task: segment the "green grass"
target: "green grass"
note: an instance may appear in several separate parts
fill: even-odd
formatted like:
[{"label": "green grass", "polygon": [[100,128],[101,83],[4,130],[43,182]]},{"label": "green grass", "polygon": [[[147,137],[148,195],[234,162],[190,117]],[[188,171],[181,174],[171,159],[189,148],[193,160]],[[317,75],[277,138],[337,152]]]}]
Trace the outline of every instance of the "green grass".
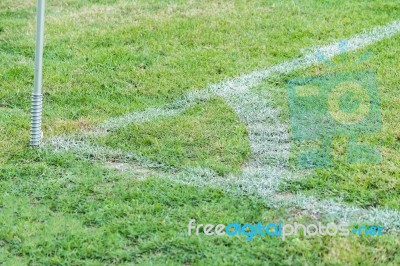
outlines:
[{"label": "green grass", "polygon": [[[0,7],[0,265],[78,265],[131,264],[259,265],[328,264],[398,265],[400,242],[397,234],[376,238],[357,237],[337,238],[326,237],[316,238],[293,237],[284,242],[274,238],[256,238],[248,243],[244,238],[190,237],[186,234],[188,221],[193,217],[200,223],[291,221],[311,222],[316,218],[281,209],[269,209],[257,200],[229,195],[219,190],[178,185],[154,175],[142,181],[135,176],[111,170],[97,163],[76,158],[73,154],[55,154],[49,151],[36,151],[29,148],[29,113],[33,74],[35,15],[34,0],[2,0]],[[168,103],[184,93],[222,79],[269,66],[300,55],[303,48],[327,43],[400,18],[400,3],[392,1],[258,1],[176,1],[48,0],[46,27],[44,137],[85,130],[108,118]],[[347,203],[365,207],[369,206],[388,207],[400,210],[399,137],[399,36],[371,46],[374,56],[359,67],[377,70],[384,124],[381,132],[365,136],[365,140],[379,147],[384,155],[383,164],[374,166],[350,166],[339,156],[345,150],[345,139],[339,138],[336,142],[334,168],[319,170],[301,182],[286,183],[281,189],[286,192],[302,192],[322,198],[343,198]],[[128,127],[112,133],[110,138],[96,140],[103,145],[137,152],[152,159],[177,167],[200,166],[211,168],[222,174],[237,173],[249,155],[249,144],[244,126],[222,100],[214,99],[190,109],[179,116]],[[283,120],[288,121],[287,100],[284,93],[287,80],[295,77],[319,75],[334,71],[323,65],[269,80],[258,90],[275,85],[274,103],[284,112]],[[345,64],[334,72],[356,69]],[[349,55],[353,62],[363,51]],[[294,152],[302,146],[294,146]]]},{"label": "green grass", "polygon": [[357,237],[336,238],[326,237],[315,238],[295,237],[283,241],[278,238],[258,237],[249,242],[243,237],[188,237],[187,232],[187,224],[190,219],[196,219],[197,223],[226,224],[237,221],[242,223],[262,221],[266,222],[293,221],[308,223],[312,221],[312,217],[303,215],[299,216],[282,209],[275,210],[267,209],[262,203],[241,197],[232,197],[214,189],[201,189],[194,187],[179,185],[154,177],[141,182],[134,177],[107,169],[99,165],[75,159],[70,155],[56,156],[50,153],[29,152],[30,161],[7,167],[1,166],[1,196],[0,229],[1,247],[0,260],[7,265],[29,264],[38,265],[62,264],[69,265],[89,265],[137,263],[146,264],[221,264],[230,265],[236,263],[251,265],[259,265],[269,262],[280,265],[297,264],[320,264],[362,263],[366,257],[377,264],[391,263],[395,264],[399,262],[399,258],[396,254],[400,241],[396,236],[387,236],[379,238]]},{"label": "green grass", "polygon": [[110,134],[98,140],[98,144],[105,145],[127,151],[134,151],[138,154],[157,162],[166,163],[174,167],[182,167],[187,166],[198,167],[208,167],[221,174],[226,174],[230,172],[239,173],[242,165],[249,155],[250,151],[246,128],[241,124],[236,116],[230,108],[221,99],[214,99],[204,104],[195,106],[179,116],[161,120],[157,120],[140,125],[131,125]]}]

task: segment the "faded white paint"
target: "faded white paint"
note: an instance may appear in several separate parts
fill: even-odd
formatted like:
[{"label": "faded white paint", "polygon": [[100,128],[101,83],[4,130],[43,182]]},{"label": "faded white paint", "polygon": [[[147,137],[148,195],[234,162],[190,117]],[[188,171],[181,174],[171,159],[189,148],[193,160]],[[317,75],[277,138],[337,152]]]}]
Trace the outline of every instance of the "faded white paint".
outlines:
[{"label": "faded white paint", "polygon": [[[181,183],[203,187],[208,186],[219,188],[231,193],[261,198],[269,206],[295,208],[299,208],[310,213],[350,222],[362,222],[377,223],[393,230],[400,230],[400,217],[399,212],[392,210],[373,208],[367,210],[349,206],[330,200],[324,200],[320,201],[315,198],[299,194],[282,196],[276,188],[283,178],[300,178],[308,172],[297,173],[292,171],[287,167],[290,148],[289,134],[287,126],[279,122],[279,111],[270,107],[272,100],[267,91],[262,97],[250,89],[266,78],[275,75],[284,74],[319,63],[317,56],[313,52],[304,56],[268,68],[264,70],[252,72],[242,76],[211,85],[202,90],[190,92],[171,104],[161,107],[147,109],[143,111],[129,113],[123,116],[107,120],[94,130],[89,132],[85,136],[65,137],[54,138],[47,141],[47,146],[54,150],[63,152],[72,151],[87,158],[105,161],[116,161],[124,163],[134,162],[145,167],[162,169],[167,172],[158,175]],[[237,176],[221,177],[209,169],[199,168],[188,168],[172,175],[168,173],[169,166],[156,163],[135,154],[91,145],[81,139],[107,134],[132,123],[141,123],[163,117],[178,115],[197,103],[203,102],[215,96],[222,97],[233,109],[248,129],[252,152],[249,162],[244,166],[242,175]],[[393,36],[400,32],[400,22],[396,21],[387,25],[375,28],[370,31],[351,37],[347,43],[347,51],[352,51]],[[340,41],[315,49],[329,58],[341,53]]]}]

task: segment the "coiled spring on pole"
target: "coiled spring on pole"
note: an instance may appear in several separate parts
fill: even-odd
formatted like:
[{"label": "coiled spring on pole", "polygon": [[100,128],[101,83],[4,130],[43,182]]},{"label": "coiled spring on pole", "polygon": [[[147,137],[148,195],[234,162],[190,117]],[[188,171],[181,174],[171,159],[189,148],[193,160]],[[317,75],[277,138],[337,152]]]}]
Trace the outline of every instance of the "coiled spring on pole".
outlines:
[{"label": "coiled spring on pole", "polygon": [[34,146],[38,146],[40,142],[42,134],[41,130],[42,116],[42,103],[43,99],[42,95],[33,94],[32,97],[31,119],[31,145]]}]

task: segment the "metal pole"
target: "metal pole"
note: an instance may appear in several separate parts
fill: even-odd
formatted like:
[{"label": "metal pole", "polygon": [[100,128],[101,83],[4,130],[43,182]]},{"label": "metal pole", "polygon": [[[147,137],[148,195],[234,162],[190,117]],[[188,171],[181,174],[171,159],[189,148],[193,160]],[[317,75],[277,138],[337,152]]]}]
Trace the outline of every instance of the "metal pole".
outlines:
[{"label": "metal pole", "polygon": [[35,63],[35,70],[34,85],[34,89],[32,97],[31,120],[31,146],[37,147],[40,143],[42,132],[41,134],[42,112],[42,78],[43,56],[44,34],[44,22],[45,4],[45,0],[37,0],[37,25],[36,40]]}]

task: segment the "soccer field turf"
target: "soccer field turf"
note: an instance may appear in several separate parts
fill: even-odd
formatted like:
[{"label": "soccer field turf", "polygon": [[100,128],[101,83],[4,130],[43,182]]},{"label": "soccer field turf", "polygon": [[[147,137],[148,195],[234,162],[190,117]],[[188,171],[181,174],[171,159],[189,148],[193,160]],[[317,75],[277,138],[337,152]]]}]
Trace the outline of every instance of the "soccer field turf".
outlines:
[{"label": "soccer field turf", "polygon": [[[0,4],[0,210],[0,265],[107,265],[111,264],[200,265],[276,265],[319,264],[400,265],[400,114],[400,1],[206,1],[48,0],[46,10],[46,42],[44,60],[44,85],[43,146],[38,150],[29,148],[30,98],[32,89],[35,25],[35,0],[3,0]],[[377,147],[383,159],[378,164],[350,164],[347,156],[349,138],[340,133],[332,139],[332,166],[300,170],[296,160],[302,151],[318,146],[314,141],[299,141],[293,138],[293,111],[288,88],[292,82],[323,80],[342,73],[372,73],[379,97],[379,110],[382,120],[380,129],[362,134],[356,141]],[[188,236],[188,224],[191,219],[204,224],[295,222],[305,224],[347,221],[352,227],[378,225],[385,229],[383,236],[311,236],[295,235],[285,238],[256,236],[249,242],[245,236]],[[317,103],[309,102],[304,108],[314,107]]]}]

